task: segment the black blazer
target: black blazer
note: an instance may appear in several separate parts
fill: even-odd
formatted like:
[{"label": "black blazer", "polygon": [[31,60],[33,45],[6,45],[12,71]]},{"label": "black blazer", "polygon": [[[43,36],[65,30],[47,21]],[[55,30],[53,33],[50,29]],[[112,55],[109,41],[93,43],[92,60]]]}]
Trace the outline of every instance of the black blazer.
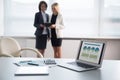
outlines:
[{"label": "black blazer", "polygon": [[[35,14],[34,25],[36,28],[35,35],[37,36],[41,36],[43,31],[43,28],[40,27],[40,24],[44,24],[44,22],[43,17],[41,12],[38,12]],[[48,23],[49,21],[49,16],[50,15],[46,14],[47,20]]]}]

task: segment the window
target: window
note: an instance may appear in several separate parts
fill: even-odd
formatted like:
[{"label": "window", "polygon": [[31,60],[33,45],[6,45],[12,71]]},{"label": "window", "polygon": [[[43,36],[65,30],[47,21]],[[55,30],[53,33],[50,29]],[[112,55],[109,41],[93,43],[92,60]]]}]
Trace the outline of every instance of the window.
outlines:
[{"label": "window", "polygon": [[[51,5],[53,2],[57,2],[59,3],[61,12],[63,16],[65,27],[65,28],[63,31],[64,37],[71,37],[69,38],[76,37],[93,37],[98,36],[96,37],[103,36],[120,36],[120,15],[120,1],[118,0],[45,0],[48,4],[49,7],[48,7],[47,11],[50,15],[51,13]],[[4,0],[4,11],[5,17],[4,26],[4,35],[11,36],[34,36],[35,28],[33,25],[34,21],[34,16],[37,11],[38,13],[38,5],[40,0]]]},{"label": "window", "polygon": [[3,34],[4,28],[3,30],[4,23],[4,19],[3,15],[4,17],[3,5],[3,0],[0,0],[0,36],[4,35]]},{"label": "window", "polygon": [[118,36],[119,38],[120,34],[120,0],[105,0],[102,2],[103,4],[101,8],[102,8],[101,23],[101,28],[100,26],[101,29],[101,33],[100,31],[102,37],[103,36]]},{"label": "window", "polygon": [[[5,30],[4,34],[8,36],[12,36],[10,35],[15,36],[33,36],[34,34],[35,29],[33,25],[34,23],[34,16],[37,11],[38,13],[38,8],[39,0],[5,0]],[[45,1],[48,2],[48,0]]]},{"label": "window", "polygon": [[60,5],[61,13],[63,14],[65,27],[66,27],[64,31],[64,36],[67,37],[74,37],[89,36],[95,36],[99,34],[97,34],[98,32],[98,28],[95,26],[97,26],[96,22],[97,24],[96,20],[97,22],[96,18],[97,20],[96,16],[97,14],[95,13],[98,13],[94,10],[96,10],[95,1],[93,0],[56,0],[56,3],[57,1]]}]

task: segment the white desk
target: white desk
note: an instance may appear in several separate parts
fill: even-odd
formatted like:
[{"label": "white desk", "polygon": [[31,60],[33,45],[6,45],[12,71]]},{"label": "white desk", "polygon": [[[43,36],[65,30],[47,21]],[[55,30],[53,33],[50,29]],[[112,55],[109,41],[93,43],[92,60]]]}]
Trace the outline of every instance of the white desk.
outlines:
[{"label": "white desk", "polygon": [[[17,66],[13,64],[15,62],[21,60],[40,60],[37,58],[0,58],[0,80],[120,80],[120,61],[116,60],[105,60],[103,61],[103,65],[101,69],[94,70],[85,72],[77,72],[70,70],[60,67],[56,66],[50,68],[49,71],[49,75],[44,75],[28,76],[15,76],[14,74],[17,68]],[[64,61],[72,61],[69,59],[57,59],[58,62],[61,61],[59,62]]]}]

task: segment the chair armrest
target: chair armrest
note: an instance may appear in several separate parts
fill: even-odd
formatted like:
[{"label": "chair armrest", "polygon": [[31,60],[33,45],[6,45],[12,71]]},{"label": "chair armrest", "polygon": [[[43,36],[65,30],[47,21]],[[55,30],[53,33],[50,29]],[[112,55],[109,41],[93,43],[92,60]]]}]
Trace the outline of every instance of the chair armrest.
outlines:
[{"label": "chair armrest", "polygon": [[43,58],[42,54],[37,50],[32,48],[23,48],[19,51],[21,52],[22,51],[29,50],[35,52],[37,55],[37,57],[42,58]]},{"label": "chair armrest", "polygon": [[12,55],[6,54],[0,54],[0,57],[14,57]]}]

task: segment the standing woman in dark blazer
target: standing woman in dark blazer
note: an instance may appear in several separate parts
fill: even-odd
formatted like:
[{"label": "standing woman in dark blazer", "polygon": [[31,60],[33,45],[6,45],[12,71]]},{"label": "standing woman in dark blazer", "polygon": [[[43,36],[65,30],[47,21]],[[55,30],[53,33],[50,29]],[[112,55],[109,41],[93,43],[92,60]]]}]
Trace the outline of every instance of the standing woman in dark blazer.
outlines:
[{"label": "standing woman in dark blazer", "polygon": [[53,25],[50,26],[51,30],[51,41],[54,51],[54,57],[57,58],[61,58],[61,53],[62,55],[61,51],[62,39],[63,35],[62,37],[62,30],[64,29],[63,18],[59,11],[59,7],[58,3],[53,3],[51,7],[52,7],[52,16],[50,20],[51,20],[51,24]]},{"label": "standing woman in dark blazer", "polygon": [[35,14],[34,25],[36,28],[35,34],[36,38],[36,47],[40,53],[44,56],[44,53],[46,48],[48,36],[48,30],[47,32],[48,29],[45,25],[44,27],[44,23],[49,22],[49,15],[45,13],[45,12],[47,8],[47,3],[45,1],[41,1],[39,4],[38,9],[39,7],[39,12],[38,12]]}]

